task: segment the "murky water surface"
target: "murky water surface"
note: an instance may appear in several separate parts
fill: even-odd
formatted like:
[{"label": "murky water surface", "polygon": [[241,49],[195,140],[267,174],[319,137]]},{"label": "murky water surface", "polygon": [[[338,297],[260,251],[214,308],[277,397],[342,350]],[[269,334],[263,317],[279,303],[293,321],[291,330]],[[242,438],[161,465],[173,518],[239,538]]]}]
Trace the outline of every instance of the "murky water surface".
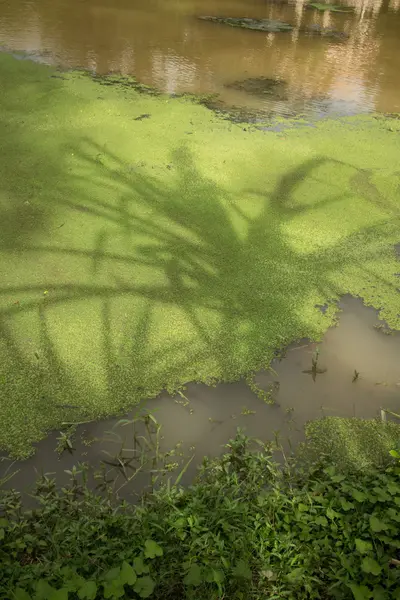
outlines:
[{"label": "murky water surface", "polygon": [[[307,6],[306,1],[258,0],[62,0],[0,0],[0,43],[10,48],[40,54],[43,60],[73,67],[84,67],[103,73],[114,71],[135,75],[139,80],[168,92],[217,93],[226,104],[286,115],[304,111],[318,115],[347,114],[369,111],[400,112],[400,0],[344,0],[344,5],[354,9],[350,12],[321,12]],[[200,15],[263,18],[283,21],[294,26],[290,32],[268,33],[241,29],[199,20]],[[284,82],[284,87],[257,94],[233,84],[260,77]],[[348,39],[311,34],[304,30],[311,26],[324,27],[344,35]]]},{"label": "murky water surface", "polygon": [[[172,397],[166,393],[146,403],[142,410],[151,412],[162,427],[160,441],[162,451],[167,451],[179,445],[176,455],[170,457],[167,462],[179,464],[171,476],[172,481],[189,459],[193,457],[182,481],[190,482],[204,456],[216,456],[240,426],[249,435],[265,441],[273,440],[278,431],[280,440],[288,450],[304,439],[304,425],[309,420],[329,416],[374,418],[379,416],[381,407],[397,412],[400,389],[400,332],[391,333],[377,318],[376,311],[363,305],[361,301],[347,296],[341,303],[342,311],[338,326],[330,329],[320,344],[300,342],[289,347],[284,357],[272,363],[273,371],[257,373],[256,380],[261,388],[272,393],[276,404],[268,406],[252,392],[244,381],[212,387],[196,384],[189,384],[183,395]],[[59,459],[55,450],[60,433],[54,432],[38,445],[36,454],[26,461],[12,465],[7,460],[0,464],[0,477],[9,469],[19,471],[8,483],[22,490],[33,484],[38,473],[55,473],[59,484],[65,483],[69,476],[64,472],[80,461],[87,462],[96,469],[105,461],[109,476],[116,477],[119,486],[125,483],[121,470],[110,465],[123,448],[121,456],[129,460],[134,446],[132,425],[118,425],[120,419],[114,418],[106,421],[89,423],[79,427],[74,442],[75,451],[71,454],[64,452]],[[128,495],[148,484],[149,476],[142,475],[121,489],[120,495]],[[312,372],[312,360],[318,348],[318,368],[316,374]],[[130,419],[141,410],[135,409],[127,418]],[[137,433],[145,434],[143,427],[138,426]],[[355,371],[360,373],[354,382]],[[127,476],[133,473],[127,467]]]}]

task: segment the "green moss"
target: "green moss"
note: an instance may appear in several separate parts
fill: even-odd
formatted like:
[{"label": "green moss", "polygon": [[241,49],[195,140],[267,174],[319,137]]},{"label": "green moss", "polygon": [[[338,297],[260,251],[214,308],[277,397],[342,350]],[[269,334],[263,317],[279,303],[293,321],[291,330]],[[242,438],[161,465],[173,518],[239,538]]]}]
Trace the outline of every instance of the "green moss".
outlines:
[{"label": "green moss", "polygon": [[332,464],[338,465],[341,469],[360,470],[379,468],[388,464],[390,460],[390,451],[399,447],[400,443],[400,425],[389,421],[385,423],[377,419],[367,420],[352,418],[327,417],[323,419],[311,422],[306,426],[307,444],[307,454],[311,453],[313,459],[318,459],[326,455]]},{"label": "green moss", "polygon": [[393,329],[400,329],[396,272],[400,269],[392,246],[399,241],[399,192],[400,120],[363,116],[277,132],[262,132],[225,122],[203,107],[181,99],[148,96],[127,85],[101,85],[83,73],[59,73],[47,67],[4,55],[0,55],[0,136],[3,154],[0,169],[0,446],[20,455],[30,452],[31,444],[63,420],[94,418],[121,411],[141,399],[190,380],[233,380],[269,361],[274,349],[300,337],[320,338],[334,317],[333,310],[324,315],[315,307],[346,293],[361,296],[366,303],[381,309],[381,315]]}]

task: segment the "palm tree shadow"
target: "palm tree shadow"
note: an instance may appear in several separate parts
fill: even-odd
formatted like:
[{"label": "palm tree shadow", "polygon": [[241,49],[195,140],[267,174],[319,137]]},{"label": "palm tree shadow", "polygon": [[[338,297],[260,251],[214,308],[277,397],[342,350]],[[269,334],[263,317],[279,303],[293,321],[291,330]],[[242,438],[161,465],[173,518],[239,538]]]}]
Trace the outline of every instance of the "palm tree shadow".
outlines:
[{"label": "palm tree shadow", "polygon": [[[207,381],[209,377],[232,380],[263,364],[275,348],[310,334],[311,326],[299,309],[310,295],[324,300],[337,297],[342,291],[330,276],[345,262],[358,268],[369,256],[378,257],[382,249],[373,245],[377,228],[362,232],[371,245],[362,249],[354,243],[358,232],[340,243],[321,250],[316,261],[315,255],[298,252],[287,237],[284,226],[301,213],[306,214],[311,206],[298,206],[293,197],[298,185],[310,179],[329,159],[313,159],[287,172],[271,193],[259,191],[259,209],[256,216],[248,216],[243,200],[228,192],[198,170],[193,157],[186,148],[179,148],[172,154],[173,177],[159,178],[139,169],[129,170],[123,160],[109,150],[105,161],[110,167],[98,166],[93,157],[106,150],[87,142],[75,152],[81,162],[81,180],[92,176],[96,194],[80,195],[77,200],[59,199],[59,203],[73,221],[76,213],[97,223],[91,249],[57,243],[14,245],[14,249],[34,254],[51,262],[65,257],[80,261],[88,276],[75,282],[49,279],[39,283],[8,286],[0,290],[0,295],[26,297],[19,307],[5,304],[0,311],[7,371],[23,385],[6,388],[7,396],[14,405],[5,418],[11,422],[16,408],[27,402],[27,386],[35,399],[27,418],[35,421],[34,433],[36,437],[70,411],[71,397],[80,410],[73,415],[90,419],[126,409],[140,400],[190,380]],[[70,305],[97,301],[101,331],[99,352],[104,382],[101,391],[86,381],[78,381],[58,355],[48,319],[67,319]],[[19,314],[27,314],[38,324],[40,344],[39,359],[43,365],[39,375],[33,358],[22,351],[13,334],[13,320]],[[320,199],[318,206],[322,208],[343,199],[343,194]],[[45,303],[34,296],[44,289],[52,289]],[[90,336],[91,324],[87,322],[81,336]],[[41,424],[36,421],[43,410],[48,416]],[[3,439],[0,445],[12,447],[10,439]]]}]

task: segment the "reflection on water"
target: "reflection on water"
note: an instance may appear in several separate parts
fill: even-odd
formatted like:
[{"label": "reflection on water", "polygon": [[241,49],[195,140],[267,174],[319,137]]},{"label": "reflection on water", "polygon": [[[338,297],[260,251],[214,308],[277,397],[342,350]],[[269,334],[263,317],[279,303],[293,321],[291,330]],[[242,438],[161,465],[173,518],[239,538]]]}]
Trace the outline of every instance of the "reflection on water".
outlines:
[{"label": "reflection on water", "polygon": [[[278,0],[128,0],[26,0],[0,0],[0,42],[14,49],[42,53],[44,60],[74,67],[85,67],[101,73],[116,71],[134,75],[144,83],[156,86],[168,92],[219,93],[222,100],[232,105],[284,112],[284,107],[270,98],[262,99],[225,85],[235,81],[253,77],[266,77],[283,79],[287,82],[293,98],[301,98],[302,102],[290,106],[296,110],[315,100],[325,113],[349,113],[373,110],[388,112],[400,111],[398,55],[400,51],[400,0],[347,0],[347,5],[355,8],[351,13],[320,12],[306,7],[304,0],[288,3]],[[232,28],[196,19],[201,14],[275,19],[285,21],[296,27],[289,33],[268,34]],[[302,28],[315,24],[336,29],[349,35],[349,40],[341,42],[303,34]]]},{"label": "reflection on water", "polygon": [[[392,333],[378,320],[376,311],[363,305],[359,299],[344,297],[341,303],[342,312],[338,326],[329,329],[320,345],[307,342],[294,344],[288,349],[284,358],[273,362],[273,371],[257,373],[256,382],[263,390],[271,390],[276,404],[267,405],[254,394],[245,382],[222,383],[210,388],[203,384],[189,384],[183,394],[172,397],[166,393],[146,403],[143,409],[151,412],[162,426],[161,450],[165,452],[179,445],[180,451],[169,460],[179,464],[177,472],[193,457],[183,481],[187,483],[192,480],[204,456],[216,456],[240,426],[249,435],[265,441],[272,440],[278,431],[283,445],[293,447],[304,438],[304,426],[307,421],[330,416],[372,418],[379,417],[381,407],[398,412],[400,374],[398,358],[400,354],[400,332]],[[12,467],[21,469],[7,484],[21,490],[34,483],[37,473],[56,473],[59,484],[64,485],[69,478],[64,469],[70,469],[81,460],[98,469],[101,462],[117,455],[123,443],[124,457],[130,458],[135,445],[132,434],[132,428],[118,425],[119,419],[114,418],[79,426],[74,443],[76,450],[72,455],[65,451],[59,460],[55,450],[59,433],[54,432],[39,444],[35,456]],[[148,484],[148,477],[142,477],[123,489],[125,495]],[[316,377],[312,376],[312,361],[318,345],[318,366]],[[0,463],[0,480],[9,467],[9,462]],[[140,412],[138,408],[127,417],[131,419]],[[355,379],[355,370],[360,374]],[[94,440],[103,442],[87,443]]]}]

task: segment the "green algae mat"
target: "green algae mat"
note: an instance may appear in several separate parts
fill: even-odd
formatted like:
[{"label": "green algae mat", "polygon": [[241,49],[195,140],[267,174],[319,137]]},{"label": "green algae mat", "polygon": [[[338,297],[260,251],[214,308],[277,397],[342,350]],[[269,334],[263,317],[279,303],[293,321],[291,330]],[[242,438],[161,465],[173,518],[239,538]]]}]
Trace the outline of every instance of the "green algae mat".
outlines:
[{"label": "green algae mat", "polygon": [[[335,299],[346,292],[363,298],[366,303],[378,308],[391,327],[400,329],[399,263],[393,246],[400,241],[400,119],[362,116],[269,132],[220,120],[212,112],[187,100],[141,94],[129,82],[95,81],[84,73],[65,73],[2,54],[0,58],[0,447],[19,457],[32,452],[32,443],[63,422],[83,421],[123,411],[140,400],[189,381],[233,380],[269,362],[275,350],[300,337],[319,338],[335,318]],[[330,308],[324,315],[316,306],[328,302]]]}]

